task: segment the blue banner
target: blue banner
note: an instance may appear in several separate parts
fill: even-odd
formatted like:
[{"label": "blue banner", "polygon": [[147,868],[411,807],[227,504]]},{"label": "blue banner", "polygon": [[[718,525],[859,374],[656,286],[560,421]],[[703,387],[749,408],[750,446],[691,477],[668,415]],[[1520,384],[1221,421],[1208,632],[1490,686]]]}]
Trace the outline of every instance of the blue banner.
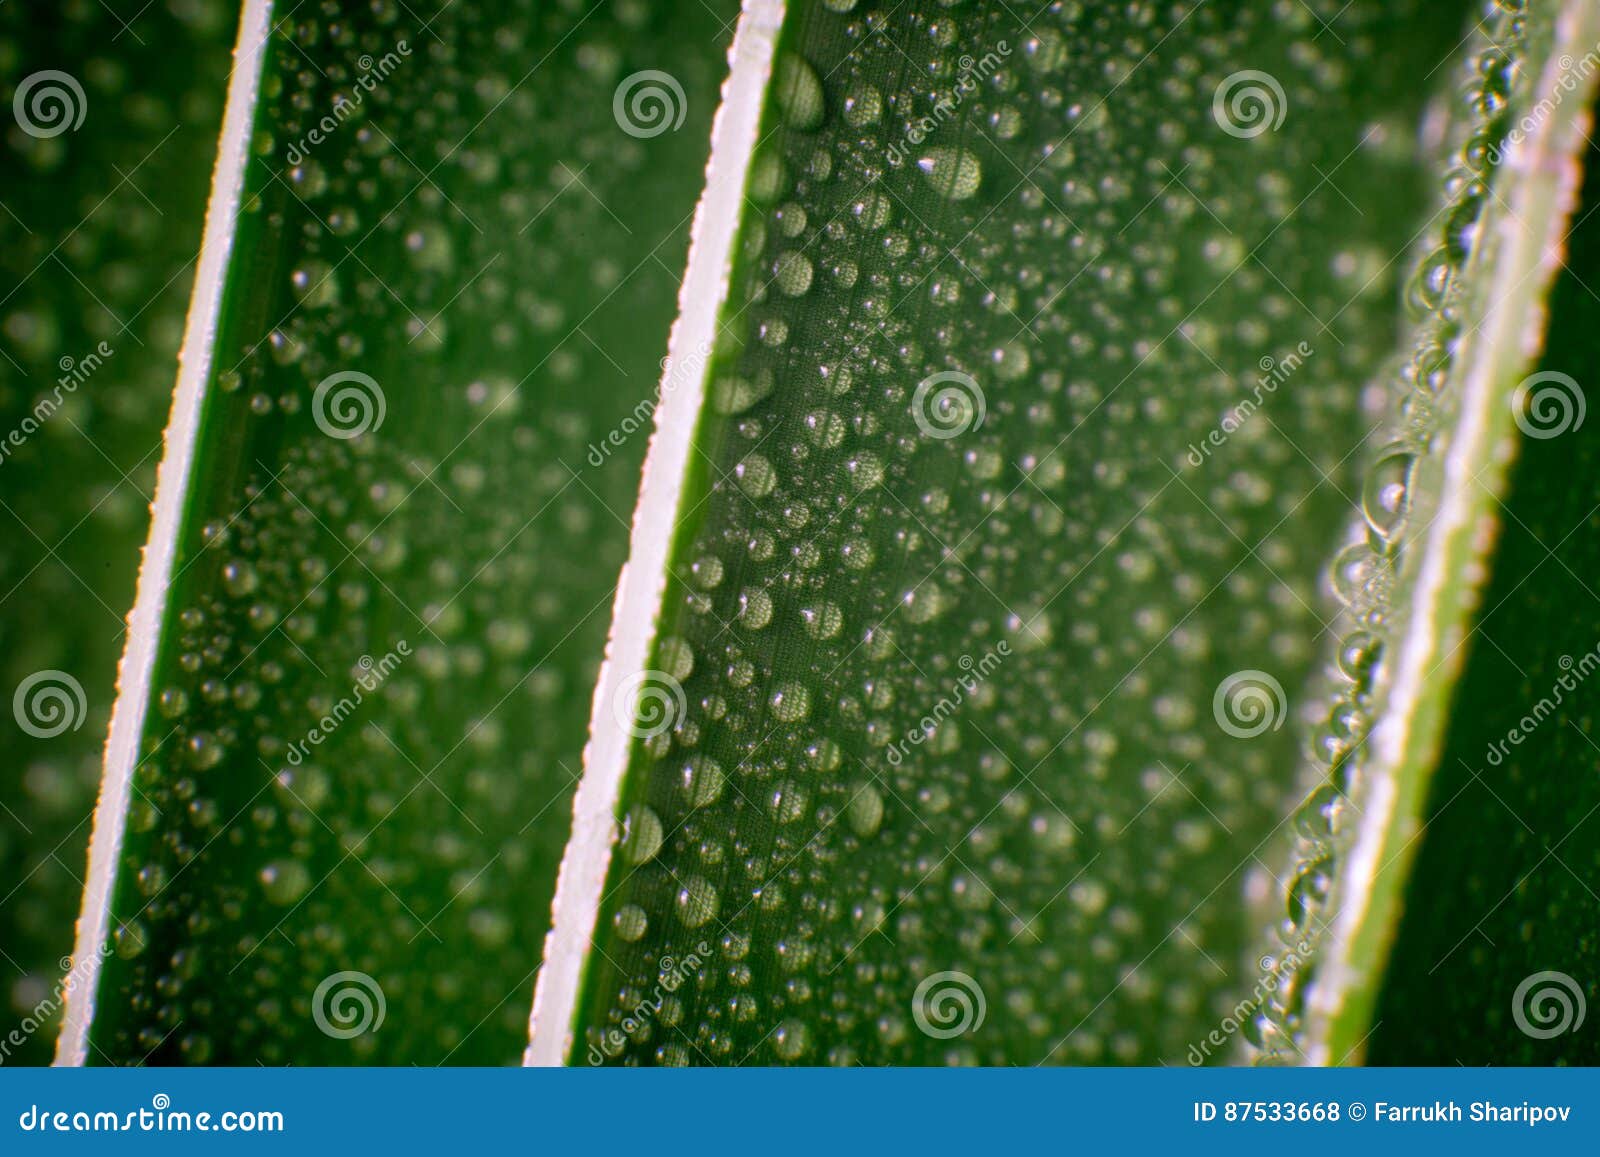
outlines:
[{"label": "blue banner", "polygon": [[1413,1153],[1419,1145],[1449,1145],[1451,1154],[1595,1151],[1600,1141],[1600,1070],[1460,1069],[1228,1070],[1216,1069],[830,1070],[200,1069],[0,1069],[0,1154],[96,1149],[135,1152],[244,1149],[301,1153],[488,1151],[575,1153],[593,1148],[665,1155],[747,1150],[762,1157],[847,1152],[1002,1154],[1018,1150],[1071,1153],[1087,1146],[1173,1146],[1176,1153],[1257,1151],[1265,1143],[1295,1154]]}]

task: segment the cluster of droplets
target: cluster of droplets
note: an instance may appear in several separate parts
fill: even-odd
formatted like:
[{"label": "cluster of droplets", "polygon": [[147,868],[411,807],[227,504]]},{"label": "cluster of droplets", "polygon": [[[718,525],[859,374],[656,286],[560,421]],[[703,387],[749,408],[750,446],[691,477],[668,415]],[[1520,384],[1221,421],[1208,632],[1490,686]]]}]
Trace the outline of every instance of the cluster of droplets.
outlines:
[{"label": "cluster of droplets", "polygon": [[[461,577],[431,567],[425,584],[405,581],[412,554],[439,556],[442,540],[425,534],[451,507],[439,493],[416,496],[416,518],[387,521],[399,492],[422,481],[372,443],[353,453],[314,443],[284,456],[272,481],[246,484],[238,508],[203,524],[191,582],[181,585],[169,629],[170,661],[164,664],[129,813],[123,877],[132,884],[119,909],[108,976],[129,1001],[107,1005],[97,1032],[108,1056],[147,1055],[159,1048],[188,1064],[250,1057],[274,1064],[316,1055],[317,1028],[305,1001],[321,977],[349,969],[372,975],[386,993],[391,1037],[357,1036],[344,1055],[371,1060],[410,1051],[423,1056],[462,1043],[452,1023],[430,1018],[428,1008],[457,1003],[473,981],[457,968],[434,968],[424,990],[410,982],[395,943],[426,957],[434,935],[471,943],[481,964],[504,968],[520,956],[505,892],[515,887],[524,865],[488,859],[471,841],[472,829],[489,830],[509,780],[536,791],[541,779],[519,762],[488,778],[501,734],[492,728],[464,737],[471,755],[458,766],[437,766],[454,741],[407,722],[452,711],[457,686],[491,687],[522,651],[492,619],[484,639],[464,646],[424,591],[460,589]],[[534,710],[559,710],[559,698],[544,684],[528,687]],[[493,582],[461,599],[474,612],[500,599]],[[428,881],[448,879],[454,902],[444,911]]]},{"label": "cluster of droplets", "polygon": [[[1272,144],[1283,162],[1241,174],[1209,113],[1210,92],[1239,52],[1233,35],[1285,36],[1271,21],[1199,9],[1176,31],[1149,6],[1054,5],[1022,32],[1000,12],[948,4],[895,18],[841,0],[778,59],[774,120],[754,159],[725,341],[710,369],[710,494],[694,498],[652,665],[684,687],[684,717],[646,738],[631,778],[576,1050],[628,1063],[1125,1062],[1178,1056],[1228,987],[1212,962],[1242,954],[1249,934],[1227,882],[1240,846],[1265,834],[1281,813],[1289,732],[1242,744],[1214,725],[1211,694],[1228,672],[1269,662],[1289,681],[1311,663],[1318,536],[1301,503],[1334,513],[1310,462],[1266,423],[1230,447],[1232,463],[1174,483],[1175,450],[1240,391],[1218,363],[1257,367],[1302,306],[1339,319],[1348,347],[1304,368],[1298,403],[1273,414],[1298,444],[1322,454],[1355,427],[1358,402],[1339,375],[1378,372],[1366,335],[1385,332],[1384,243],[1335,196],[1310,197],[1316,132]],[[1318,93],[1372,49],[1373,6],[1355,5],[1342,47],[1296,26],[1283,80],[1298,117],[1339,116]],[[986,993],[986,1033],[937,1039],[919,1027],[911,1001],[921,979],[948,969],[968,973]],[[970,382],[955,437],[930,435],[915,411],[918,383],[942,372]],[[1326,276],[1293,266],[1309,241],[1363,230]],[[661,978],[703,940],[706,965],[668,993]],[[1375,148],[1350,160],[1371,185],[1394,157]],[[1261,268],[1246,236],[1259,221],[1277,222]],[[1180,183],[1158,161],[1169,153],[1189,161]]]},{"label": "cluster of droplets", "polygon": [[1477,246],[1494,170],[1495,147],[1508,128],[1516,60],[1525,34],[1524,0],[1491,0],[1455,90],[1440,222],[1416,264],[1406,288],[1406,304],[1413,327],[1411,349],[1385,391],[1394,409],[1390,436],[1367,467],[1360,494],[1361,518],[1352,529],[1352,541],[1332,559],[1330,583],[1348,625],[1339,636],[1323,684],[1327,688],[1310,744],[1315,784],[1296,811],[1284,914],[1273,935],[1277,945],[1263,956],[1263,988],[1271,993],[1245,1035],[1259,1063],[1293,1063],[1300,1059],[1305,1000],[1316,973],[1316,954],[1338,901],[1333,889],[1360,796],[1360,770],[1373,717],[1383,649],[1395,629],[1395,584],[1411,523],[1428,512],[1412,510],[1419,459],[1441,453],[1437,443],[1456,402],[1452,370],[1472,289],[1462,275]]}]

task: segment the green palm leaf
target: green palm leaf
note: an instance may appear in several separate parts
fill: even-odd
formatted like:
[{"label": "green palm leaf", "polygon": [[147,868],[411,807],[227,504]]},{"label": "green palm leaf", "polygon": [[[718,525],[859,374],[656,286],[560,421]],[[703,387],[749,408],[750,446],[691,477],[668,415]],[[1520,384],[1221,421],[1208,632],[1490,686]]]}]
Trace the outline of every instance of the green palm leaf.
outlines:
[{"label": "green palm leaf", "polygon": [[[1525,995],[1555,971],[1581,1006],[1589,947],[1561,953],[1558,927],[1586,899],[1567,878],[1529,886],[1550,859],[1582,885],[1587,794],[1549,786],[1579,759],[1588,716],[1564,703],[1557,739],[1490,782],[1469,755],[1518,724],[1501,662],[1474,642],[1516,628],[1498,648],[1531,695],[1571,639],[1551,629],[1560,583],[1530,581],[1553,557],[1580,587],[1587,554],[1564,545],[1585,493],[1560,491],[1560,442],[1543,440],[1511,470],[1552,380],[1581,408],[1588,239],[1579,188],[1600,18],[1579,2],[1059,5],[769,0],[724,4],[443,6],[311,13],[246,3],[183,357],[111,730],[61,1057],[70,1062],[502,1063],[685,1064],[1200,1063],[1583,1056],[1526,1027]],[[1527,951],[1495,955],[1475,942],[1516,935]]]}]

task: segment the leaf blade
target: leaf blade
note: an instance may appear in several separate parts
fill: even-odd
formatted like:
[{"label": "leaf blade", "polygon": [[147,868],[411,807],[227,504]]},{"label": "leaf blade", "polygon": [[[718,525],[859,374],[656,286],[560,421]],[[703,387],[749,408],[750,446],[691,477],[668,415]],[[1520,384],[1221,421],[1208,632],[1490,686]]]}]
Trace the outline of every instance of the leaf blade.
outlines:
[{"label": "leaf blade", "polygon": [[[12,523],[0,565],[0,636],[6,640],[3,685],[10,711],[0,792],[6,803],[0,835],[0,872],[9,881],[0,902],[0,942],[17,973],[7,981],[8,1006],[27,1034],[7,1041],[6,1058],[27,1063],[48,1062],[66,988],[79,973],[71,954],[88,834],[126,607],[131,601],[164,409],[191,276],[234,16],[224,10],[148,10],[126,24],[101,7],[68,11],[13,6],[0,15],[0,51],[13,66],[15,85],[7,89],[3,213],[6,327],[0,357],[0,501]],[[129,74],[151,74],[133,93]]]},{"label": "leaf blade", "polygon": [[[1322,526],[1345,504],[1317,481],[1345,474],[1370,429],[1339,377],[1371,377],[1385,349],[1341,328],[1325,361],[1294,367],[1296,405],[1269,415],[1278,433],[1222,441],[1237,471],[1273,469],[1282,490],[1256,505],[1215,477],[1182,476],[1186,426],[1163,398],[1234,402],[1242,366],[1282,353],[1224,319],[1296,308],[1393,339],[1386,301],[1336,298],[1338,279],[1308,256],[1330,233],[1351,241],[1369,290],[1407,247],[1409,228],[1327,204],[1296,177],[1354,163],[1353,189],[1418,188],[1400,147],[1362,152],[1362,97],[1318,79],[1309,29],[1249,26],[1229,40],[1201,8],[1133,27],[1108,14],[1054,13],[1009,62],[997,49],[1003,14],[926,21],[929,42],[866,36],[875,24],[796,4],[784,29],[774,115],[786,126],[762,158],[733,302],[743,314],[711,369],[712,397],[701,441],[708,505],[684,528],[650,665],[680,679],[688,717],[637,746],[572,1055],[626,1063],[1174,1060],[1230,1008],[1255,910],[1240,873],[1293,814],[1292,736],[1247,719],[1200,730],[1235,676],[1264,675],[1298,689],[1311,657],[1293,637],[1313,621]],[[1255,126],[1230,120],[1229,86],[1254,54],[1307,67],[1273,79],[1302,123],[1294,144],[1338,151],[1278,168],[1250,150]],[[1361,50],[1418,54],[1390,75],[1421,78],[1450,47],[1415,10],[1356,9]],[[1147,155],[1104,109],[1068,103],[1108,72],[1121,117],[1166,133]],[[1137,368],[1165,350],[1137,384],[1074,380],[1076,359]],[[1130,830],[1152,809],[1168,828],[1152,875]],[[1101,561],[1127,570],[1128,596],[1103,572],[1062,612],[1049,604]],[[1164,986],[1139,972],[1172,944],[1194,964]],[[959,102],[925,81],[990,62]],[[1054,458],[1067,438],[1093,422],[1093,454]],[[1276,633],[1251,604],[1259,587],[1275,588]],[[1155,591],[1164,566],[1180,574],[1183,606]],[[1274,534],[1309,501],[1303,542]],[[1384,97],[1418,108],[1421,89],[1398,84]],[[1102,640],[1094,627],[1124,620],[1133,637]],[[954,318],[954,292],[989,304]],[[1177,68],[1187,104],[1158,83]],[[1085,725],[1121,696],[1117,721]],[[1162,207],[1126,238],[1140,205]],[[1170,993],[1171,1008],[1151,1009],[1149,991]],[[1254,182],[1231,169],[1270,168]]]},{"label": "leaf blade", "polygon": [[1373,1016],[1391,945],[1399,930],[1401,895],[1420,841],[1428,792],[1442,749],[1473,618],[1493,558],[1495,510],[1504,494],[1521,424],[1512,395],[1545,342],[1545,298],[1560,266],[1563,237],[1577,203],[1580,148],[1593,86],[1540,119],[1532,111],[1541,93],[1556,90],[1571,58],[1600,40],[1600,23],[1587,5],[1553,5],[1536,12],[1523,59],[1529,77],[1512,106],[1530,110],[1508,138],[1497,178],[1506,191],[1486,208],[1471,294],[1463,311],[1472,320],[1451,385],[1461,393],[1446,427],[1446,454],[1425,460],[1417,488],[1419,513],[1428,512],[1427,538],[1418,544],[1414,573],[1402,595],[1397,662],[1378,694],[1382,702],[1364,777],[1361,825],[1343,864],[1336,923],[1312,1003],[1311,1057],[1322,1064],[1356,1057],[1376,1026]]},{"label": "leaf blade", "polygon": [[165,447],[153,505],[149,543],[143,556],[126,649],[118,673],[119,694],[107,745],[106,768],[89,848],[89,870],[73,959],[88,963],[68,1000],[57,1052],[57,1063],[77,1066],[87,1063],[93,1004],[110,929],[111,890],[122,844],[152,685],[160,627],[175,566],[180,522],[189,488],[204,395],[212,370],[211,354],[222,306],[224,273],[231,251],[243,186],[249,131],[254,119],[271,9],[269,0],[247,0],[242,12],[203,237],[171,416],[163,439]]},{"label": "leaf blade", "polygon": [[[495,17],[458,5],[429,21],[399,10],[281,14],[272,31],[243,208],[185,506],[134,779],[135,801],[110,901],[116,951],[100,975],[90,1053],[118,1060],[486,1063],[516,1056],[545,922],[603,621],[624,548],[622,471],[585,477],[584,458],[637,462],[643,447],[625,436],[670,324],[673,253],[681,253],[723,51],[717,7],[556,9],[525,3]],[[672,43],[674,75],[651,68]]]},{"label": "leaf blade", "polygon": [[530,1019],[525,1065],[558,1066],[570,1051],[582,966],[595,929],[627,756],[635,735],[616,705],[626,700],[628,674],[647,666],[646,652],[665,592],[661,581],[684,503],[691,447],[705,394],[704,371],[715,341],[715,321],[727,297],[738,214],[757,140],[757,118],[771,70],[775,39],[783,15],[783,0],[745,4],[729,55],[730,70],[713,130],[706,185],[696,216],[689,258],[659,392],[664,401],[655,411],[656,426],[644,467],[626,567],[618,587],[605,663],[597,680],[584,759],[585,773],[575,796],[573,829],[557,880],[552,921]]}]

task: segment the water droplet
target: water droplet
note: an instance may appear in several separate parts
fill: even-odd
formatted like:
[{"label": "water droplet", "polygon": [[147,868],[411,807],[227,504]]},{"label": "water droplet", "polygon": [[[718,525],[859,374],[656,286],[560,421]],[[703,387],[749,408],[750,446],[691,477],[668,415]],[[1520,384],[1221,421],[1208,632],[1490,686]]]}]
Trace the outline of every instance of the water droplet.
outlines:
[{"label": "water droplet", "polygon": [[714,759],[697,754],[686,760],[681,772],[681,786],[690,803],[696,807],[707,807],[721,797],[724,786],[724,775],[720,764]]},{"label": "water droplet", "polygon": [[624,832],[621,844],[624,855],[630,864],[637,865],[645,863],[654,858],[662,845],[664,836],[663,825],[654,811],[646,805],[638,805],[629,812],[624,824]]},{"label": "water droplet", "polygon": [[751,498],[757,500],[764,498],[770,494],[776,485],[777,479],[776,472],[768,460],[759,454],[750,454],[735,466],[733,473],[740,488]]},{"label": "water droplet", "polygon": [[642,938],[648,929],[648,916],[642,907],[629,903],[619,908],[612,919],[619,938],[626,942],[635,942]]},{"label": "water droplet", "polygon": [[821,82],[815,70],[803,59],[790,53],[783,53],[775,65],[773,85],[781,116],[788,127],[804,131],[813,131],[821,125],[825,115],[825,100]]},{"label": "water droplet", "polygon": [[715,886],[702,877],[694,876],[677,892],[675,903],[679,918],[684,925],[690,928],[698,928],[714,918],[719,910],[720,898]]},{"label": "water droplet", "polygon": [[852,797],[847,807],[847,817],[850,827],[859,837],[866,838],[873,836],[880,828],[884,815],[885,807],[883,797],[876,787],[868,784],[862,786]]},{"label": "water droplet", "polygon": [[301,899],[311,887],[312,877],[306,865],[297,860],[278,860],[270,863],[261,869],[259,875],[267,900],[275,905],[284,906],[292,905]]},{"label": "water droplet", "polygon": [[956,201],[969,199],[977,192],[982,178],[981,164],[972,153],[964,149],[940,147],[931,149],[917,161],[917,166],[933,189],[945,198]]},{"label": "water droplet", "polygon": [[1408,490],[1415,457],[1408,447],[1397,445],[1385,450],[1365,477],[1362,492],[1362,511],[1377,545],[1387,549],[1392,548],[1403,530],[1408,506]]},{"label": "water droplet", "polygon": [[769,699],[774,717],[783,722],[790,723],[797,722],[807,717],[811,710],[810,692],[804,685],[791,681],[786,681],[778,684]]},{"label": "water droplet", "polygon": [[785,252],[778,257],[775,264],[775,281],[780,291],[791,297],[802,297],[810,289],[815,271],[811,262],[804,254],[797,252]]}]

